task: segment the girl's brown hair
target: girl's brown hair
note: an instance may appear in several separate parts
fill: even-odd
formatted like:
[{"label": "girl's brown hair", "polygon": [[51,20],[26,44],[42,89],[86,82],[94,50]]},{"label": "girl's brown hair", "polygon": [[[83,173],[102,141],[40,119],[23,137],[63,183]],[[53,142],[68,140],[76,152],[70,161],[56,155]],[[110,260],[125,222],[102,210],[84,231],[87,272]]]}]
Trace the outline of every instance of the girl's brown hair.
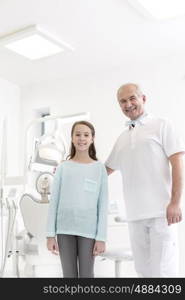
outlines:
[{"label": "girl's brown hair", "polygon": [[[71,138],[73,137],[73,133],[74,133],[75,126],[80,125],[84,125],[90,128],[93,139],[94,139],[95,135],[95,131],[94,127],[90,122],[86,121],[78,121],[74,123],[71,130]],[[90,146],[89,149],[89,156],[94,160],[98,160],[96,156],[96,151],[94,143],[94,141],[93,141]],[[73,142],[71,142],[70,152],[68,156],[67,155],[67,159],[71,159],[75,156],[76,150],[74,146]]]}]

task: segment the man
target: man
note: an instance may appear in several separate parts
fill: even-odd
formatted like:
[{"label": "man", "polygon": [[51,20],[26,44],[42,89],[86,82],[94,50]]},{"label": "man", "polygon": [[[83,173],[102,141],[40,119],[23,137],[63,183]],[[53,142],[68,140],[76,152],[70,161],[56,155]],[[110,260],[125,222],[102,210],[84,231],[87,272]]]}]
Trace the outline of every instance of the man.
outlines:
[{"label": "man", "polygon": [[168,120],[161,118],[157,118],[146,113],[145,108],[146,98],[137,84],[130,83],[121,86],[117,93],[118,101],[123,113],[130,119],[127,123],[128,127],[119,137],[116,142],[111,153],[106,162],[107,173],[110,174],[115,170],[120,170],[122,176],[124,197],[126,206],[131,245],[135,263],[136,272],[142,277],[173,277],[178,276],[178,254],[176,224],[181,221],[182,217],[180,202],[182,193],[183,181],[183,156],[185,148],[182,142],[176,135],[173,126]]}]

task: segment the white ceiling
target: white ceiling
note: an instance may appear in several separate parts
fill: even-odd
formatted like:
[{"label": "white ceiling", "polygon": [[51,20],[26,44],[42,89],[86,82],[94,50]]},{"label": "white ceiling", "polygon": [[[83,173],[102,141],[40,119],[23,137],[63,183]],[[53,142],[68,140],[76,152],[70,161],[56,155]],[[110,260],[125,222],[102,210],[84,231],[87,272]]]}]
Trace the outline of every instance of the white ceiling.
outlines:
[{"label": "white ceiling", "polygon": [[52,31],[75,48],[75,51],[70,51],[37,61],[31,61],[0,46],[0,76],[17,84],[22,85],[39,82],[43,80],[51,80],[73,76],[80,76],[85,74],[106,71],[122,66],[126,63],[134,61],[154,61],[162,57],[175,57],[185,63],[185,17],[166,21],[159,21],[148,18],[131,5],[129,0],[12,0],[0,0],[0,36],[29,25],[37,24],[41,24]]}]

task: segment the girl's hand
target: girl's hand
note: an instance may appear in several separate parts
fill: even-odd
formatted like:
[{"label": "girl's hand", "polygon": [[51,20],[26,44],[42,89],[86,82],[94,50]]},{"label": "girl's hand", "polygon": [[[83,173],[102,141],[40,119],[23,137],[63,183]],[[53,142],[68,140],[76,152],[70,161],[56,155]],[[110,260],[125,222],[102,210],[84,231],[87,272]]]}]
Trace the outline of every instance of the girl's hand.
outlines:
[{"label": "girl's hand", "polygon": [[59,251],[58,245],[55,237],[48,237],[47,240],[47,249],[53,253],[53,254],[58,255]]},{"label": "girl's hand", "polygon": [[103,241],[95,241],[94,247],[93,250],[93,255],[96,256],[104,252],[105,252],[105,242]]}]

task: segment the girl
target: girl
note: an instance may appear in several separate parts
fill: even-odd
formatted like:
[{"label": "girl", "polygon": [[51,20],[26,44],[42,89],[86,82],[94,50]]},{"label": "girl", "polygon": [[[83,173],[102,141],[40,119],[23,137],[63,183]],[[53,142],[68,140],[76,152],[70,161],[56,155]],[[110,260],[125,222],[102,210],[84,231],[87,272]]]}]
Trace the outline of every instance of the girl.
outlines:
[{"label": "girl", "polygon": [[99,254],[105,251],[105,246],[107,222],[107,206],[108,200],[107,173],[103,164],[96,159],[96,152],[94,144],[95,131],[92,124],[86,121],[78,121],[72,126],[71,137],[71,148],[69,160],[64,161],[58,166],[55,174],[48,214],[47,231],[47,247],[52,253],[57,254],[59,250],[64,277],[94,277],[94,257]]}]

